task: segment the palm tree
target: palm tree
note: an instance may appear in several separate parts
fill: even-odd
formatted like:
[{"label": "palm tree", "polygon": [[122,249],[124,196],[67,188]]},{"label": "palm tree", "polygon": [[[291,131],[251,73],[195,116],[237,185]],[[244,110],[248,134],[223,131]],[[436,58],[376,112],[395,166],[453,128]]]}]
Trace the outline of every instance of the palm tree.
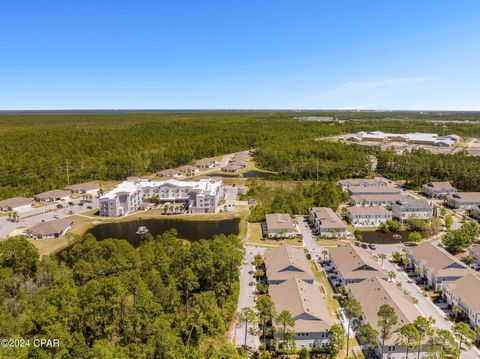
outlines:
[{"label": "palm tree", "polygon": [[324,262],[325,260],[326,262],[326,258],[328,254],[328,251],[324,249],[322,252]]},{"label": "palm tree", "polygon": [[384,253],[380,253],[379,255],[378,253],[378,256],[381,260],[381,266],[383,269],[383,262],[387,257],[388,256]]},{"label": "palm tree", "polygon": [[396,277],[396,273],[392,271],[389,271],[387,274],[387,275],[389,279],[389,281],[393,281]]},{"label": "palm tree", "polygon": [[287,330],[289,327],[293,327],[295,324],[295,322],[290,312],[286,310],[283,310],[283,311],[279,313],[275,319],[275,323],[281,327],[283,336],[283,346],[285,347],[286,340],[287,334]]},{"label": "palm tree", "polygon": [[357,318],[363,315],[363,312],[360,303],[354,298],[347,298],[344,303],[344,309],[348,320],[347,331],[347,340],[346,355],[348,358],[349,348],[349,338],[351,319],[356,318]]},{"label": "palm tree", "polygon": [[460,307],[456,305],[454,305],[451,309],[451,310],[454,315],[455,321],[457,321],[458,317],[458,316],[462,311]]}]

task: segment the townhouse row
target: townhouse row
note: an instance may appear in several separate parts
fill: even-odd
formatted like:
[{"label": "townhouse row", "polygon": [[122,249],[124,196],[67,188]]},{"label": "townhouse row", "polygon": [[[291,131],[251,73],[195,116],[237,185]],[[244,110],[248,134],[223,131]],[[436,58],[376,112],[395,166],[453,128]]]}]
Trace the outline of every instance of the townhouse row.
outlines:
[{"label": "townhouse row", "polygon": [[[295,323],[292,329],[292,338],[295,342],[297,348],[325,348],[329,346],[329,331],[334,322],[328,310],[324,296],[315,282],[311,267],[303,248],[294,248],[284,244],[278,247],[267,250],[265,254],[266,280],[268,287],[268,292],[275,305],[276,312],[279,313],[285,310],[291,313]],[[274,335],[279,341],[283,341],[283,334],[277,330]]]}]

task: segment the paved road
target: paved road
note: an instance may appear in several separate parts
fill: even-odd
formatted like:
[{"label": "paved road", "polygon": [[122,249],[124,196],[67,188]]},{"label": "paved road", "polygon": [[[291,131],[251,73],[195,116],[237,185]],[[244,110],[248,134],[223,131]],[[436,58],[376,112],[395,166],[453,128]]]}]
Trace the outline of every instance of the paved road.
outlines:
[{"label": "paved road", "polygon": [[[445,319],[446,314],[436,305],[429,299],[424,296],[421,289],[414,283],[409,283],[409,279],[406,273],[402,271],[394,264],[389,261],[393,252],[401,251],[398,247],[386,246],[377,246],[378,250],[372,251],[367,249],[359,248],[359,249],[367,252],[372,255],[375,254],[384,253],[387,255],[387,259],[383,261],[383,267],[387,272],[391,271],[395,272],[396,276],[395,281],[402,283],[402,289],[408,291],[410,295],[418,300],[416,306],[423,315],[427,317],[432,317],[436,320],[435,327],[449,330],[452,328],[452,324],[449,320]],[[473,348],[468,351],[464,352],[461,357],[463,359],[480,359],[480,352],[477,348]]]},{"label": "paved road", "polygon": [[[246,251],[243,265],[242,265],[240,273],[240,287],[239,298],[237,308],[238,313],[243,307],[249,307],[255,310],[255,286],[251,286],[248,284],[255,281],[252,275],[247,272],[256,270],[252,264],[251,264],[255,255],[259,254],[263,255],[266,249],[258,247],[247,246],[244,251]],[[245,326],[237,326],[235,330],[235,343],[239,346],[243,346],[245,341]],[[258,336],[247,333],[247,346],[252,349],[257,350],[261,344]]]}]

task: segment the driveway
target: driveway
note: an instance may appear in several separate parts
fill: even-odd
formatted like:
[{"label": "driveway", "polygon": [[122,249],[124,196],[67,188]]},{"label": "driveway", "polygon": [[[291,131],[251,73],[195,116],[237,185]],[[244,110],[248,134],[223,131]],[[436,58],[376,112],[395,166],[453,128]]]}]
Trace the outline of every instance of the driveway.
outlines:
[{"label": "driveway", "polygon": [[[424,296],[420,288],[414,283],[409,283],[407,274],[399,269],[394,263],[388,262],[393,252],[398,252],[399,248],[388,246],[377,246],[378,250],[372,251],[361,248],[358,249],[368,252],[370,255],[375,254],[384,253],[387,255],[387,259],[383,261],[383,267],[386,272],[393,271],[396,275],[395,281],[402,283],[402,289],[408,291],[410,295],[418,300],[416,306],[423,315],[427,317],[432,316],[436,321],[434,326],[438,328],[451,330],[452,324],[449,320],[445,319],[446,314],[435,304],[431,300]],[[462,353],[461,358],[464,359],[480,359],[480,352],[477,348],[473,348],[468,351]]]}]

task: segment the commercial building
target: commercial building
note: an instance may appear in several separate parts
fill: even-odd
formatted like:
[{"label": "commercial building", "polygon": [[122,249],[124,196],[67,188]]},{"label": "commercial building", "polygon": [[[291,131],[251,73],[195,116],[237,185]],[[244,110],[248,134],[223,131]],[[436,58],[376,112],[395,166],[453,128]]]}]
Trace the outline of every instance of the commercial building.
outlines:
[{"label": "commercial building", "polygon": [[443,285],[443,294],[446,299],[448,304],[452,306],[456,306],[460,307],[465,317],[468,318],[469,322],[472,327],[480,327],[480,278],[472,274],[469,274],[455,281],[451,282],[446,281]]},{"label": "commercial building", "polygon": [[[269,286],[269,294],[275,305],[276,312],[279,313],[285,310],[290,312],[294,321],[292,341],[294,340],[297,348],[326,348],[329,344],[329,330],[334,322],[330,315],[324,298],[316,284],[310,284],[299,278],[293,277],[277,285],[273,285]],[[283,333],[277,331],[274,335],[281,341],[283,341]]]},{"label": "commercial building", "polygon": [[97,195],[99,190],[100,190],[100,186],[98,182],[86,182],[65,187],[65,189],[69,190],[72,194],[84,194]]},{"label": "commercial building", "polygon": [[430,182],[422,186],[423,192],[428,196],[436,198],[444,198],[448,195],[456,193],[457,191],[451,184],[450,182]]},{"label": "commercial building", "polygon": [[318,235],[321,237],[331,238],[342,237],[346,237],[351,234],[347,231],[347,226],[343,223],[341,219],[331,208],[323,207],[314,207],[309,209],[309,218],[311,222],[314,226]]},{"label": "commercial building", "polygon": [[459,192],[452,194],[446,196],[446,200],[449,205],[455,208],[466,208],[474,206],[480,206],[480,192]]},{"label": "commercial building", "polygon": [[62,190],[51,190],[49,191],[40,193],[36,195],[34,195],[34,199],[38,202],[42,202],[46,203],[53,202],[61,200],[65,200],[69,199],[71,193],[70,191]]},{"label": "commercial building", "polygon": [[39,239],[58,238],[66,234],[69,229],[73,226],[74,222],[71,218],[62,218],[64,219],[59,219],[40,223],[35,225],[26,231],[28,235],[34,239]]},{"label": "commercial building", "polygon": [[28,210],[32,208],[31,204],[32,200],[31,198],[19,197],[14,197],[0,201],[0,211],[5,211],[3,212],[10,211],[23,212]]},{"label": "commercial building", "polygon": [[[412,302],[411,298],[407,297],[399,287],[395,283],[391,282],[384,278],[372,277],[360,282],[351,284],[347,288],[351,295],[360,303],[363,313],[361,322],[368,323],[381,334],[378,312],[382,305],[388,305],[394,310],[397,317],[397,322],[391,329],[391,336],[385,340],[383,351],[383,359],[406,359],[407,348],[399,344],[399,338],[398,329],[407,324],[411,324],[419,317],[423,316],[422,314]],[[427,344],[424,342],[420,350],[420,358],[427,358],[429,354]],[[382,340],[379,335],[376,352],[377,356],[381,358],[381,351]]]},{"label": "commercial building", "polygon": [[369,278],[374,277],[386,278],[387,276],[382,270],[379,264],[367,253],[350,244],[344,244],[346,245],[341,245],[329,251],[329,263],[330,267],[328,271],[332,272],[330,278],[344,286],[354,283],[361,282]]},{"label": "commercial building", "polygon": [[409,197],[394,202],[393,207],[393,217],[398,219],[403,222],[408,221],[411,217],[422,219],[428,219],[432,217],[433,213],[433,209],[431,205],[424,199],[415,198]]},{"label": "commercial building", "polygon": [[266,214],[265,219],[266,217],[266,228],[267,236],[271,238],[289,238],[295,236],[295,231],[291,216],[287,213],[276,213],[272,214]]},{"label": "commercial building", "polygon": [[429,242],[423,242],[418,245],[407,249],[405,254],[410,261],[410,267],[417,270],[421,278],[424,278],[429,286],[436,290],[442,289],[442,283],[446,281],[453,282],[474,271],[458,260],[443,249],[436,246]]},{"label": "commercial building", "polygon": [[223,188],[222,181],[218,179],[210,178],[197,181],[179,181],[174,179],[163,181],[124,181],[112,190],[100,197],[99,201],[100,207],[100,215],[104,216],[117,217],[131,213],[138,209],[140,205],[150,198],[157,198],[160,203],[180,203],[184,204],[186,210],[190,213],[213,213],[217,212],[219,203],[223,196]]},{"label": "commercial building", "polygon": [[267,284],[279,284],[294,278],[300,279],[309,283],[314,283],[314,278],[309,261],[307,259],[303,248],[294,248],[283,243],[281,246],[274,248],[268,249],[265,254],[265,261]]},{"label": "commercial building", "polygon": [[386,222],[392,219],[392,212],[387,210],[383,207],[359,207],[353,206],[355,207],[347,207],[347,215],[349,219],[351,224],[356,227],[377,227]]}]

